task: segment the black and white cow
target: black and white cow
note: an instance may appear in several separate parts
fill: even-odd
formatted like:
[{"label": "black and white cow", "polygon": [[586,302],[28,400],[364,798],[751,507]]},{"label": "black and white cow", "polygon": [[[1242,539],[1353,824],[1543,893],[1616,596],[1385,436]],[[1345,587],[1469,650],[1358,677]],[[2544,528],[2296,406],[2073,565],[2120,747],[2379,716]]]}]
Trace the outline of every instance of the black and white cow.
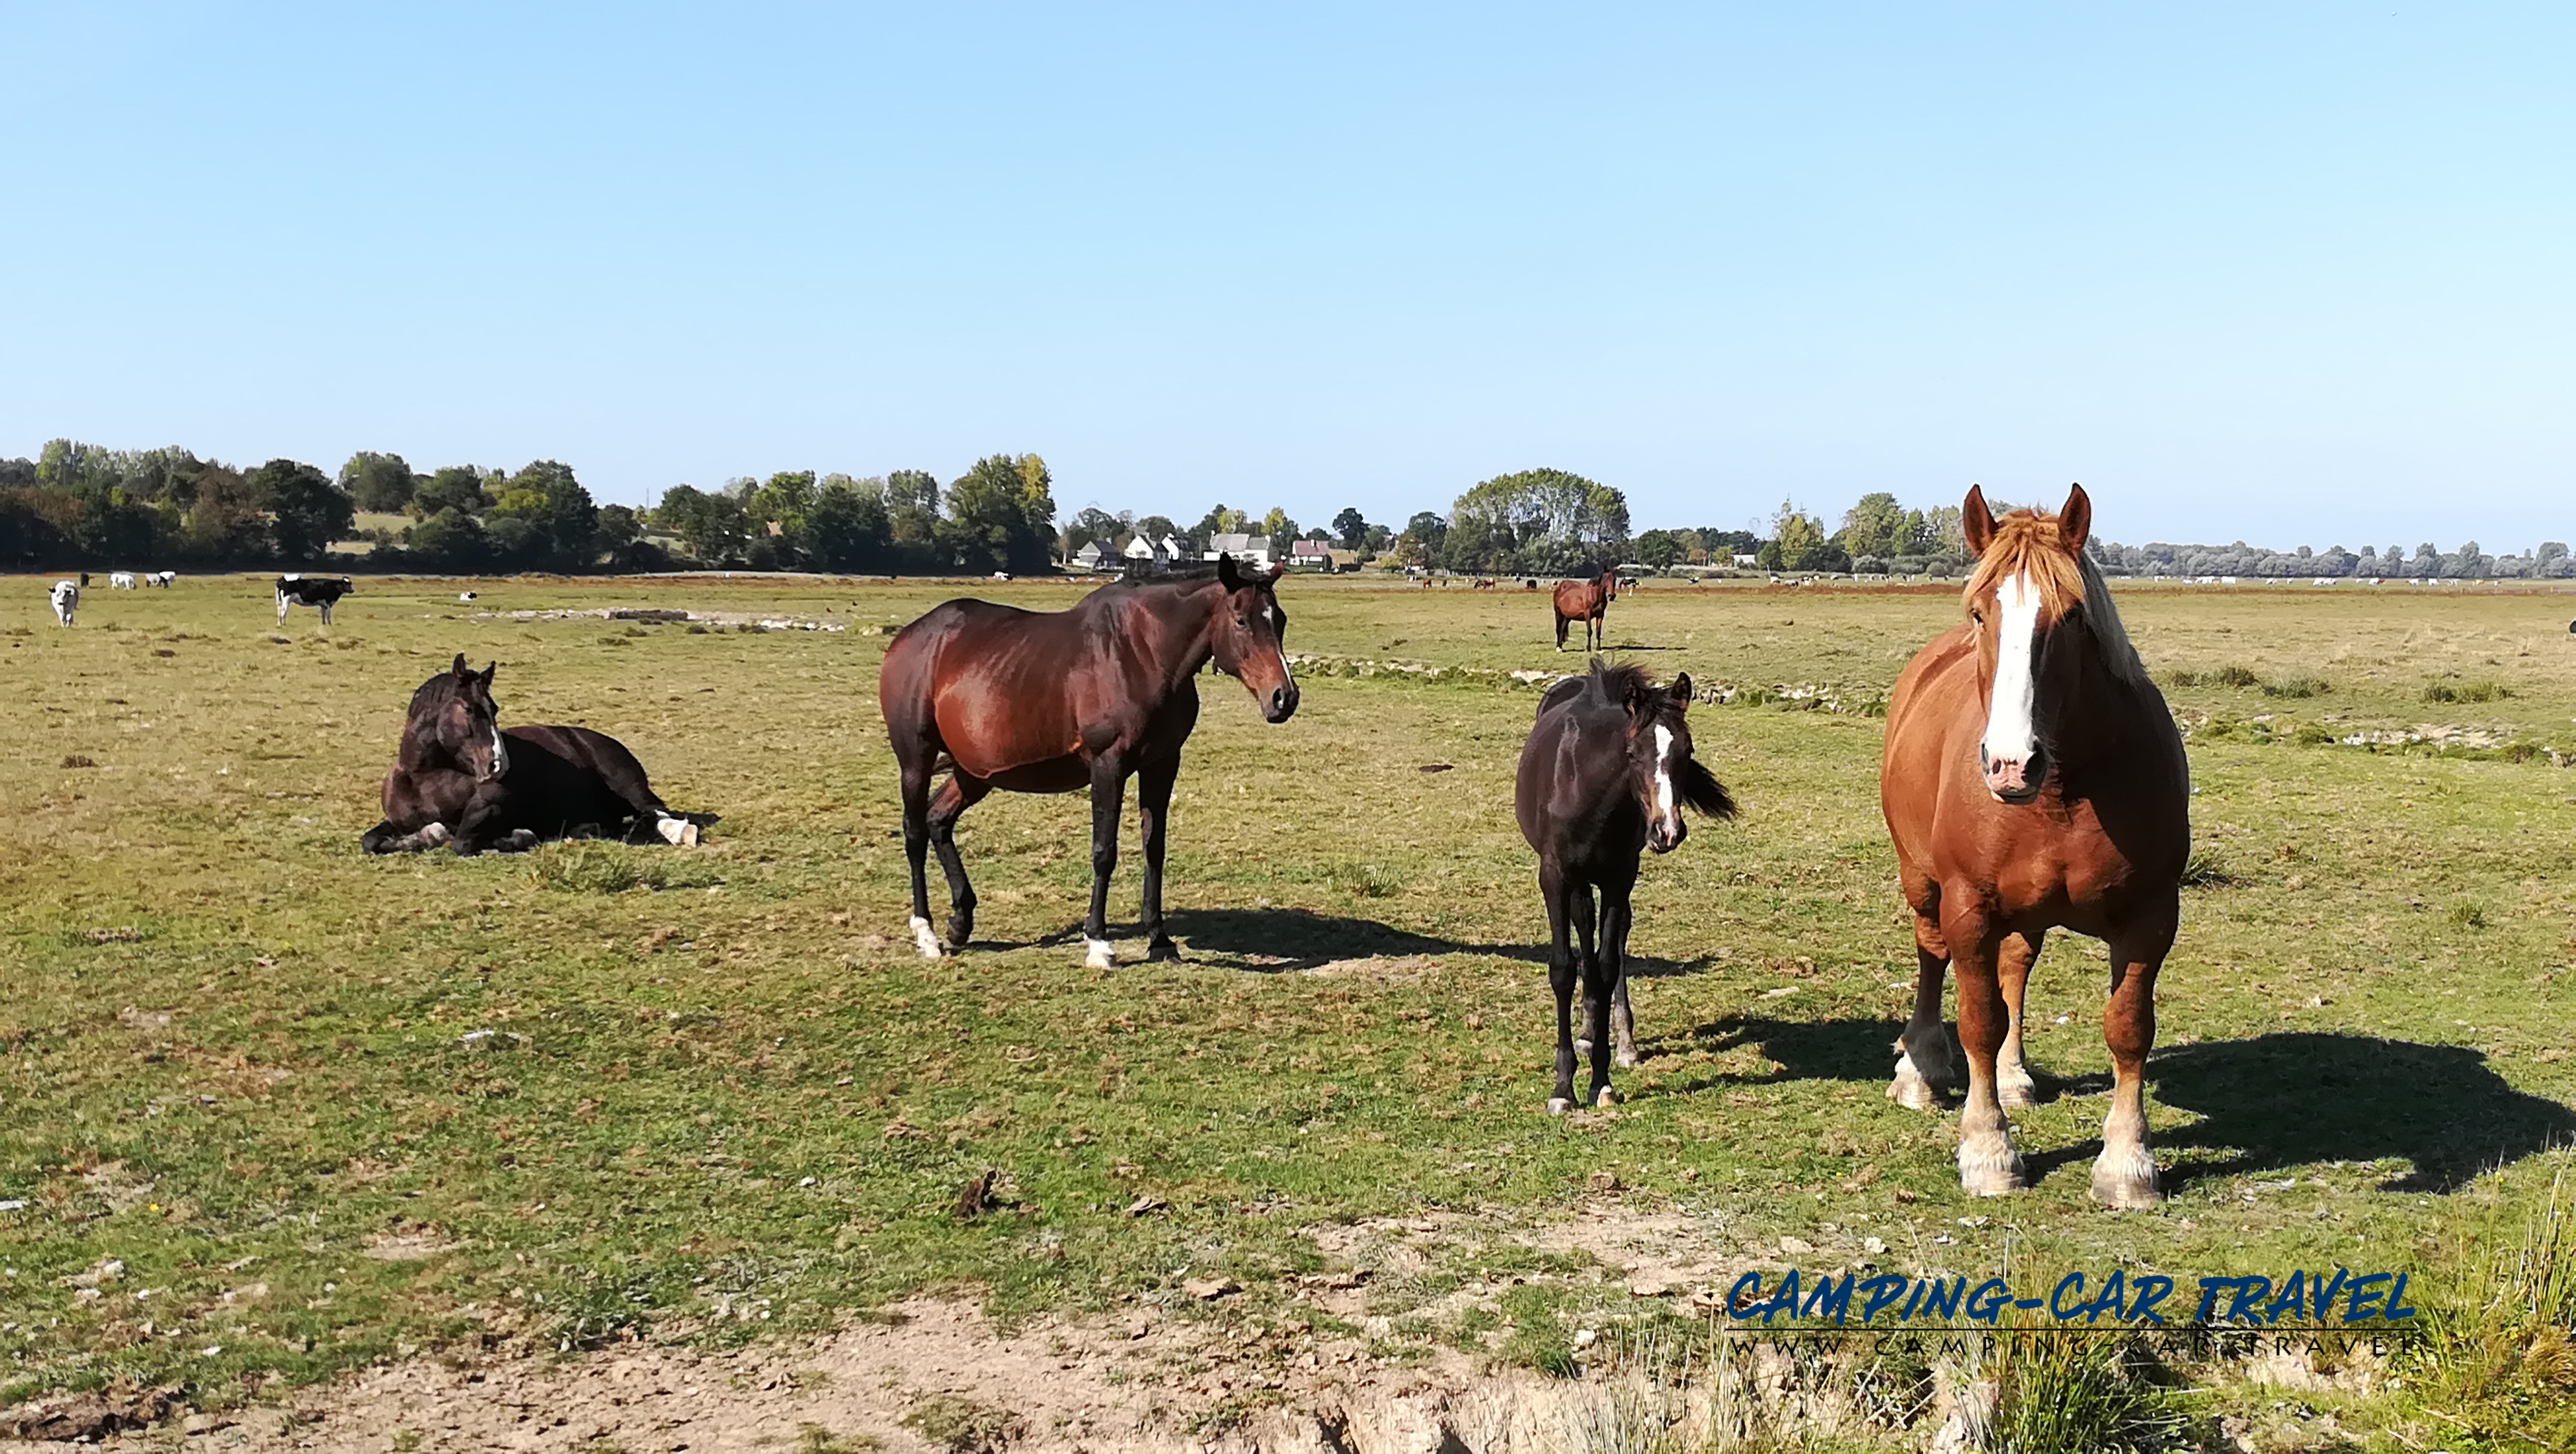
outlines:
[{"label": "black and white cow", "polygon": [[50,603],[60,625],[66,627],[72,626],[81,591],[78,584],[71,580],[58,580],[51,588],[49,594]]},{"label": "black and white cow", "polygon": [[165,589],[171,586],[175,579],[176,572],[167,569],[145,575],[142,579],[145,585]]},{"label": "black and white cow", "polygon": [[324,625],[330,624],[333,605],[342,597],[353,592],[353,582],[347,578],[309,577],[290,572],[277,578],[276,589],[279,625],[284,625],[291,606],[304,605],[318,608]]}]

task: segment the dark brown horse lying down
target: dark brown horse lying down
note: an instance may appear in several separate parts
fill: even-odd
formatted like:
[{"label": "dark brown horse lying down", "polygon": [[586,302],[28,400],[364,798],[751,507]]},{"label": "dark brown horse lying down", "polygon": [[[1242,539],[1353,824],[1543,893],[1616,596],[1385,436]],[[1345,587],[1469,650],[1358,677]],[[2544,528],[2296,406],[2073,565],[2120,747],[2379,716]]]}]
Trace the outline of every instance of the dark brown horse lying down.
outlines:
[{"label": "dark brown horse lying down", "polygon": [[[1539,878],[1551,929],[1550,975],[1557,1011],[1556,1081],[1548,1109],[1559,1114],[1571,1108],[1576,1050],[1570,1023],[1572,996],[1580,978],[1592,1066],[1588,1100],[1596,1106],[1610,1104],[1609,1066],[1614,1034],[1619,1064],[1636,1063],[1623,960],[1641,851],[1669,852],[1685,839],[1684,805],[1716,819],[1732,817],[1736,805],[1718,780],[1695,759],[1685,709],[1693,689],[1686,673],[1664,689],[1634,666],[1610,666],[1595,658],[1587,675],[1561,681],[1547,691],[1517,768],[1515,807],[1520,830],[1540,857]],[[1596,950],[1593,890],[1600,889]],[[1580,938],[1580,955],[1569,941],[1569,930]]]},{"label": "dark brown horse lying down", "polygon": [[[1145,865],[1140,928],[1152,959],[1177,958],[1177,948],[1164,930],[1161,897],[1167,811],[1184,744],[1199,714],[1194,674],[1209,663],[1244,682],[1270,723],[1286,722],[1300,701],[1282,647],[1287,620],[1273,593],[1284,567],[1247,577],[1224,555],[1215,577],[1105,586],[1063,612],[1037,613],[969,598],[945,602],[903,628],[888,647],[880,678],[881,709],[899,767],[915,941],[924,958],[942,953],[929,919],[924,853],[935,848],[952,896],[946,942],[962,949],[970,940],[976,901],[952,837],[958,815],[995,789],[1036,793],[1092,791],[1094,882],[1084,929],[1088,964],[1104,968],[1115,961],[1105,918],[1126,777],[1137,777]],[[930,781],[943,768],[954,772],[933,797]]]},{"label": "dark brown horse lying down", "polygon": [[579,726],[526,726],[500,730],[490,686],[496,667],[473,673],[460,653],[449,670],[422,684],[412,699],[398,757],[381,790],[385,820],[362,837],[362,850],[371,854],[426,851],[451,842],[457,854],[524,850],[548,839],[601,837],[695,845],[700,821],[673,814],[651,788],[643,768],[623,745],[603,734]]}]

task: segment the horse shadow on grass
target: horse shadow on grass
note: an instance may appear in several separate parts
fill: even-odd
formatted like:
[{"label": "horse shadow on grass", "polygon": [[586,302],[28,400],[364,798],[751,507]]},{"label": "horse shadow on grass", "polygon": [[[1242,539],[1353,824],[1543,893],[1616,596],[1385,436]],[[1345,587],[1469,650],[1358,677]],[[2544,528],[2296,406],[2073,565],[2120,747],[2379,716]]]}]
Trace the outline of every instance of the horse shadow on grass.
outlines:
[{"label": "horse shadow on grass", "polygon": [[[1183,946],[1184,955],[1218,966],[1258,973],[1300,972],[1347,960],[1466,954],[1497,957],[1544,965],[1549,951],[1540,943],[1471,943],[1412,931],[1362,917],[1325,914],[1297,908],[1174,910],[1167,914],[1167,926]],[[1631,956],[1627,966],[1632,977],[1651,978],[1699,973],[1715,967],[1715,959],[1668,961]],[[1545,995],[1543,978],[1537,992]]]},{"label": "horse shadow on grass", "polygon": [[[2484,1172],[2576,1141],[2576,1108],[2511,1086],[2476,1049],[2336,1033],[2287,1032],[2162,1048],[2149,1060],[2150,1120],[2159,1105],[2199,1115],[2192,1125],[2158,1127],[2151,1144],[2175,1160],[2164,1181],[2169,1192],[2200,1178],[2242,1175],[2335,1162],[2403,1162],[2381,1184],[2381,1190],[2449,1194]],[[1717,1086],[1800,1080],[1842,1080],[1884,1085],[1892,1076],[1899,1020],[1846,1019],[1806,1022],[1737,1015],[1669,1037],[1645,1038],[1642,1048],[1715,1052],[1751,1044],[1779,1067],[1766,1075],[1707,1077],[1673,1089],[1681,1094]],[[2111,1087],[2107,1068],[2076,1076],[2053,1076],[2033,1066],[2045,1093],[2099,1095]],[[2099,1141],[2027,1155],[2034,1181],[2058,1166],[2099,1155]]]}]

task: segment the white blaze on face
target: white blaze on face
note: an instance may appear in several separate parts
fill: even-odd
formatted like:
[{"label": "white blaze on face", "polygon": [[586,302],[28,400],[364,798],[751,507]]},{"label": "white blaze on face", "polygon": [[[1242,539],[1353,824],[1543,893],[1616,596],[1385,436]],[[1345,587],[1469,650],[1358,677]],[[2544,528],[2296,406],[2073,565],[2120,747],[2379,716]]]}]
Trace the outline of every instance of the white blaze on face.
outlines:
[{"label": "white blaze on face", "polygon": [[1293,677],[1284,650],[1284,641],[1280,640],[1276,633],[1276,611],[1270,604],[1265,604],[1262,609],[1263,619],[1272,625],[1274,632],[1274,645],[1278,652],[1283,679],[1283,683],[1293,683]]},{"label": "white blaze on face", "polygon": [[1680,828],[1679,808],[1672,780],[1672,756],[1674,737],[1669,727],[1659,724],[1654,729],[1656,748],[1654,784],[1656,817],[1664,824],[1668,834],[1677,836]]},{"label": "white blaze on face", "polygon": [[1983,745],[1989,761],[2025,763],[2035,754],[2035,657],[2039,596],[2024,576],[2016,574],[2000,582],[1996,596],[1999,613],[1997,660]]},{"label": "white blaze on face", "polygon": [[496,779],[506,776],[509,769],[508,755],[500,732],[495,722],[491,729],[492,745],[492,777]]}]

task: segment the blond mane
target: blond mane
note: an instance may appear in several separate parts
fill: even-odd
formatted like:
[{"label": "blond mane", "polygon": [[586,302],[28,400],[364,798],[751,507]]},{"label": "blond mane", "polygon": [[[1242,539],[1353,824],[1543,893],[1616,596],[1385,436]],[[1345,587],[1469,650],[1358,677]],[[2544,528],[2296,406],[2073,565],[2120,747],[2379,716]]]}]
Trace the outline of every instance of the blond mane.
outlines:
[{"label": "blond mane", "polygon": [[2041,623],[2051,626],[2077,605],[2113,676],[2136,685],[2148,679],[2114,603],[2106,580],[2088,555],[2067,551],[2056,515],[2025,508],[2011,510],[1995,522],[1995,533],[1973,568],[1963,594],[1963,611],[1996,590],[2001,582],[2018,573],[2041,594]]}]

